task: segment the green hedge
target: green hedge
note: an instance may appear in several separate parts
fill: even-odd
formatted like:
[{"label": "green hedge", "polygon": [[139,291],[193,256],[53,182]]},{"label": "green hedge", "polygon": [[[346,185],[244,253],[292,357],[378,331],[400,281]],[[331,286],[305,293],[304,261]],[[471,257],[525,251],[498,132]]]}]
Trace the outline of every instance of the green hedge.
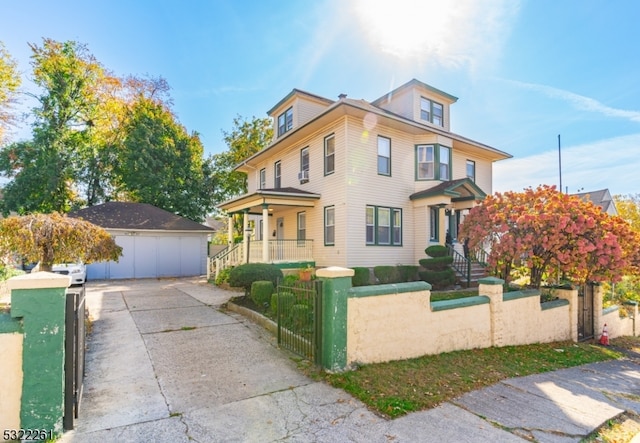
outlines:
[{"label": "green hedge", "polygon": [[275,287],[278,281],[283,278],[283,273],[279,268],[271,264],[257,263],[249,263],[247,264],[239,265],[231,270],[228,281],[230,286],[235,287],[241,287],[245,289],[245,294],[250,294],[251,286],[255,281],[271,281]]},{"label": "green hedge", "polygon": [[443,270],[435,271],[430,270],[424,271],[419,272],[420,278],[424,281],[432,285],[432,289],[437,290],[446,288],[455,284],[455,273],[451,268]]},{"label": "green hedge", "polygon": [[366,267],[356,267],[352,268],[355,272],[352,278],[352,286],[356,287],[357,286],[365,286],[370,285],[370,269]]},{"label": "green hedge", "polygon": [[274,284],[270,281],[256,281],[252,283],[250,296],[254,303],[259,306],[267,306],[274,291]]},{"label": "green hedge", "polygon": [[425,251],[426,254],[431,257],[443,257],[447,255],[448,255],[448,249],[446,246],[438,245],[433,245],[426,248]]},{"label": "green hedge", "polygon": [[428,270],[446,270],[453,261],[453,256],[440,256],[442,257],[428,258],[420,259],[419,262],[421,266]]},{"label": "green hedge", "polygon": [[379,266],[374,266],[374,274],[380,284],[399,283],[399,275],[398,270],[396,266],[383,265]]},{"label": "green hedge", "polygon": [[418,271],[420,266],[414,265],[398,265],[397,268],[399,280],[401,282],[408,282],[417,281],[419,278]]},{"label": "green hedge", "polygon": [[280,307],[284,313],[288,312],[291,308],[295,302],[295,295],[290,292],[281,292],[280,294],[274,293],[271,297],[271,311],[275,317],[278,313],[279,304],[278,306],[278,300],[280,300]]}]

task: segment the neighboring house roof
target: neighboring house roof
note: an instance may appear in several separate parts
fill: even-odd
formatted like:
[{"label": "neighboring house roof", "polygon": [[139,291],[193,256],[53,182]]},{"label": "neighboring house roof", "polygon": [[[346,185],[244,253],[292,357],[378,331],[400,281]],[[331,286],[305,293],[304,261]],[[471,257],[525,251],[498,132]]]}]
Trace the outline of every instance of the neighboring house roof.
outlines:
[{"label": "neighboring house roof", "polygon": [[573,194],[585,201],[591,201],[595,205],[599,206],[604,212],[613,215],[617,215],[617,210],[614,202],[608,189],[604,189],[595,191],[579,193]]},{"label": "neighboring house roof", "polygon": [[146,203],[120,202],[108,202],[103,204],[89,207],[68,213],[68,216],[82,219],[88,221],[105,229],[172,231],[213,232],[214,229]]},{"label": "neighboring house roof", "polygon": [[414,200],[431,197],[445,195],[450,197],[453,202],[465,200],[482,200],[487,196],[470,178],[463,178],[455,180],[443,182],[436,186],[410,195],[410,200]]}]

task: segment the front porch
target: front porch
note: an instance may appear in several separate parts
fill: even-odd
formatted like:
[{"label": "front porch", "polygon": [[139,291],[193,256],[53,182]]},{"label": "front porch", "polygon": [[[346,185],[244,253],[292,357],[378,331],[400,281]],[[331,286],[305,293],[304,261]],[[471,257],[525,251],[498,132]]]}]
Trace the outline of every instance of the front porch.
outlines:
[{"label": "front porch", "polygon": [[[220,271],[224,269],[246,263],[269,263],[274,264],[283,269],[304,267],[308,264],[314,264],[313,253],[313,240],[282,239],[261,241],[252,241],[249,236],[248,239],[222,251],[209,259],[208,274],[208,278],[215,278]],[[266,256],[264,247],[266,243]]]}]

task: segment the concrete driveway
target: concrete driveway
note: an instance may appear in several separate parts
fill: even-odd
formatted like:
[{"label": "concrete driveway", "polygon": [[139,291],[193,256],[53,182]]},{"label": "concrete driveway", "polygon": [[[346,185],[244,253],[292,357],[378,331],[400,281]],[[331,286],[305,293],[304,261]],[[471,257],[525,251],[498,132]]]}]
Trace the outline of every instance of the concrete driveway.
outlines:
[{"label": "concrete driveway", "polygon": [[87,302],[93,321],[93,329],[88,345],[84,396],[75,430],[66,432],[60,442],[464,442],[576,442],[601,424],[626,410],[640,411],[640,366],[632,360],[608,362],[507,381],[467,395],[432,410],[416,413],[391,421],[375,415],[361,403],[342,391],[312,380],[301,374],[290,354],[278,348],[271,334],[241,316],[219,309],[234,293],[221,290],[198,279],[91,282],[87,284]]}]

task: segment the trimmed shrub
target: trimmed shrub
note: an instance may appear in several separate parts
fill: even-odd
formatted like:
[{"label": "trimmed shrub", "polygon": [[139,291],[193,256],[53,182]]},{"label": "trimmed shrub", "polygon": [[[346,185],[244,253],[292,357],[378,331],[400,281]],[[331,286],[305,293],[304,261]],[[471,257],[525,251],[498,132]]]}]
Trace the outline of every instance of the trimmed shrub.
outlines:
[{"label": "trimmed shrub", "polygon": [[275,317],[278,312],[278,300],[280,300],[282,310],[286,313],[286,312],[290,310],[291,306],[295,303],[295,294],[288,292],[280,292],[279,294],[277,293],[272,294],[271,299],[271,310]]},{"label": "trimmed shrub", "polygon": [[453,256],[441,256],[443,257],[428,258],[420,259],[419,262],[422,267],[429,270],[443,270],[448,268],[453,261]]},{"label": "trimmed shrub", "polygon": [[373,270],[374,270],[374,274],[378,280],[382,284],[395,283],[399,282],[398,272],[396,266],[380,265],[382,266],[375,266]]},{"label": "trimmed shrub", "polygon": [[425,251],[426,254],[431,257],[443,257],[448,255],[448,249],[446,246],[438,245],[433,245],[426,248]]},{"label": "trimmed shrub", "polygon": [[434,290],[438,290],[446,288],[455,284],[455,273],[451,268],[443,270],[435,271],[431,270],[421,271],[419,273],[421,280],[425,281],[430,284]]},{"label": "trimmed shrub", "polygon": [[250,263],[240,265],[232,269],[229,275],[229,285],[233,287],[241,287],[245,289],[245,295],[250,293],[252,283],[256,281],[271,281],[275,287],[277,284],[278,280],[283,278],[283,274],[281,270],[274,265],[262,263]]},{"label": "trimmed shrub", "polygon": [[220,285],[224,283],[228,283],[230,273],[233,268],[234,267],[228,267],[230,268],[225,268],[218,272],[216,277],[215,280],[215,285]]},{"label": "trimmed shrub", "polygon": [[357,286],[363,286],[370,285],[370,269],[366,267],[356,267],[352,268],[355,272],[352,278],[352,286],[356,287]]},{"label": "trimmed shrub", "polygon": [[296,304],[291,307],[290,315],[291,313],[291,319],[293,326],[296,330],[307,328],[312,324],[312,310],[308,305],[304,304]]},{"label": "trimmed shrub", "polygon": [[256,281],[252,283],[250,296],[254,303],[259,306],[267,306],[274,291],[274,284],[270,281]]},{"label": "trimmed shrub", "polygon": [[398,265],[397,267],[399,282],[408,282],[417,281],[419,278],[418,271],[420,266],[412,265]]}]

